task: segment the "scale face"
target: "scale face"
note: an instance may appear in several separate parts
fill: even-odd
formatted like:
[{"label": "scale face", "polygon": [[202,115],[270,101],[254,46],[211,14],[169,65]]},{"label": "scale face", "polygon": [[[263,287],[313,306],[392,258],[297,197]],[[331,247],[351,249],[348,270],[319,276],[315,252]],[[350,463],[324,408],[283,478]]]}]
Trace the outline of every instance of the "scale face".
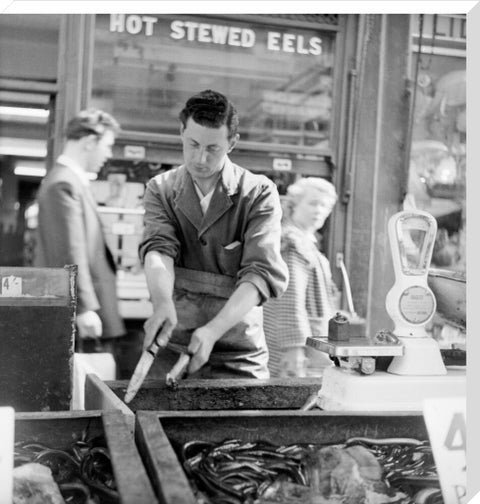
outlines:
[{"label": "scale face", "polygon": [[[389,224],[389,236],[395,275],[395,283],[387,296],[386,305],[387,311],[395,324],[395,335],[400,336],[414,336],[417,328],[423,328],[432,318],[436,309],[436,303],[435,298],[427,283],[429,269],[437,227],[435,219],[427,212],[400,212],[391,217]],[[420,331],[423,337],[424,332]]]},{"label": "scale face", "polygon": [[446,372],[437,342],[426,333],[425,326],[433,317],[436,311],[436,299],[428,284],[428,274],[437,228],[436,218],[426,212],[418,211],[403,211],[391,216],[388,225],[389,237],[396,282],[386,296],[386,309],[395,326],[393,332],[404,346],[404,356],[394,358],[388,369],[389,373],[409,375],[432,375],[445,374]]},{"label": "scale face", "polygon": [[418,276],[422,277],[427,275],[433,249],[436,232],[436,222],[434,218],[428,214],[422,215],[409,212],[401,212],[401,215],[396,214],[394,221],[394,232],[392,237],[390,234],[390,241],[391,247],[397,247],[399,256],[401,273],[407,276]]}]

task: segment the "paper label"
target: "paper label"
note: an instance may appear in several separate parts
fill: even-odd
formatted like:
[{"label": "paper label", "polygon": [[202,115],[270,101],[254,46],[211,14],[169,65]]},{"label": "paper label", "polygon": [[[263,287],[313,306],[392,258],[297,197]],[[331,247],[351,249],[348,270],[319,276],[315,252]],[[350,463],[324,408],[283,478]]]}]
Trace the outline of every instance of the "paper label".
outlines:
[{"label": "paper label", "polygon": [[112,224],[112,226],[111,230],[113,234],[118,235],[134,235],[135,233],[135,226],[133,223],[121,222],[116,222]]},{"label": "paper label", "polygon": [[439,476],[443,497],[445,504],[467,504],[466,469],[466,398],[427,399],[424,403],[424,415],[437,470]]},{"label": "paper label", "polygon": [[13,469],[14,435],[14,421],[15,423],[14,409],[10,407],[0,407],[0,504],[11,504],[13,499]]},{"label": "paper label", "polygon": [[22,296],[22,278],[11,275],[11,276],[2,277],[1,281],[1,285],[0,296],[5,297],[18,297]]}]

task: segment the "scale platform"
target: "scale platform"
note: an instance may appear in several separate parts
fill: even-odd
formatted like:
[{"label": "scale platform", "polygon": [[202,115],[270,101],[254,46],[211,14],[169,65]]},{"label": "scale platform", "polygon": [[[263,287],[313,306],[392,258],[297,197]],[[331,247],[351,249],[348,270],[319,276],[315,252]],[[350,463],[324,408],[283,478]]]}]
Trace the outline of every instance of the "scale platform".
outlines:
[{"label": "scale platform", "polygon": [[334,341],[330,340],[326,337],[308,337],[306,341],[306,345],[327,353],[333,357],[366,357],[389,356],[401,356],[404,352],[404,348],[401,342],[391,343],[387,342],[379,344],[366,337],[351,338],[347,341]]},{"label": "scale platform", "polygon": [[429,376],[401,376],[382,371],[377,371],[370,375],[363,375],[357,372],[337,367],[326,368],[323,375],[322,384],[316,404],[323,410],[342,411],[423,411],[423,400],[434,398],[466,397],[466,368],[459,366],[447,367],[447,375]]}]

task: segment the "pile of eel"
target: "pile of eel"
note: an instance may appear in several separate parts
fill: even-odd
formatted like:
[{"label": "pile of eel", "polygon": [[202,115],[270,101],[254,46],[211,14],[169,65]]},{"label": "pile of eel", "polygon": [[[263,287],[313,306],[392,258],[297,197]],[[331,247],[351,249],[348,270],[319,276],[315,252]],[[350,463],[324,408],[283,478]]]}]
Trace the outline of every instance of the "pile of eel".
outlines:
[{"label": "pile of eel", "polygon": [[233,438],[219,443],[192,441],[183,446],[181,455],[184,467],[199,504],[423,504],[444,504],[431,449],[428,442],[407,438],[376,439],[362,438],[351,438],[342,444],[328,445],[298,444],[278,446],[265,441],[245,442]]},{"label": "pile of eel", "polygon": [[65,449],[52,448],[36,442],[16,442],[14,450],[14,465],[13,504],[116,504],[120,502],[113,473],[110,455],[103,436],[88,439],[83,436]]}]

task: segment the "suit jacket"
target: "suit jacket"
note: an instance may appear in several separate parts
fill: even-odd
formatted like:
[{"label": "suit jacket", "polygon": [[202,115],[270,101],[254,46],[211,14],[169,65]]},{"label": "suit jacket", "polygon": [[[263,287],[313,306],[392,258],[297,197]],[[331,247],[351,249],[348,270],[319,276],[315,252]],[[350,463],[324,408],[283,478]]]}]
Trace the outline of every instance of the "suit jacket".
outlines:
[{"label": "suit jacket", "polygon": [[69,264],[78,265],[77,288],[77,313],[92,310],[98,312],[103,324],[103,337],[115,337],[125,334],[125,328],[118,312],[118,302],[116,292],[116,283],[115,266],[112,255],[106,244],[100,218],[96,209],[96,203],[89,187],[84,184],[74,170],[58,162],[42,181],[37,197],[39,207],[38,224],[38,238],[35,265],[39,267],[62,267]]}]

